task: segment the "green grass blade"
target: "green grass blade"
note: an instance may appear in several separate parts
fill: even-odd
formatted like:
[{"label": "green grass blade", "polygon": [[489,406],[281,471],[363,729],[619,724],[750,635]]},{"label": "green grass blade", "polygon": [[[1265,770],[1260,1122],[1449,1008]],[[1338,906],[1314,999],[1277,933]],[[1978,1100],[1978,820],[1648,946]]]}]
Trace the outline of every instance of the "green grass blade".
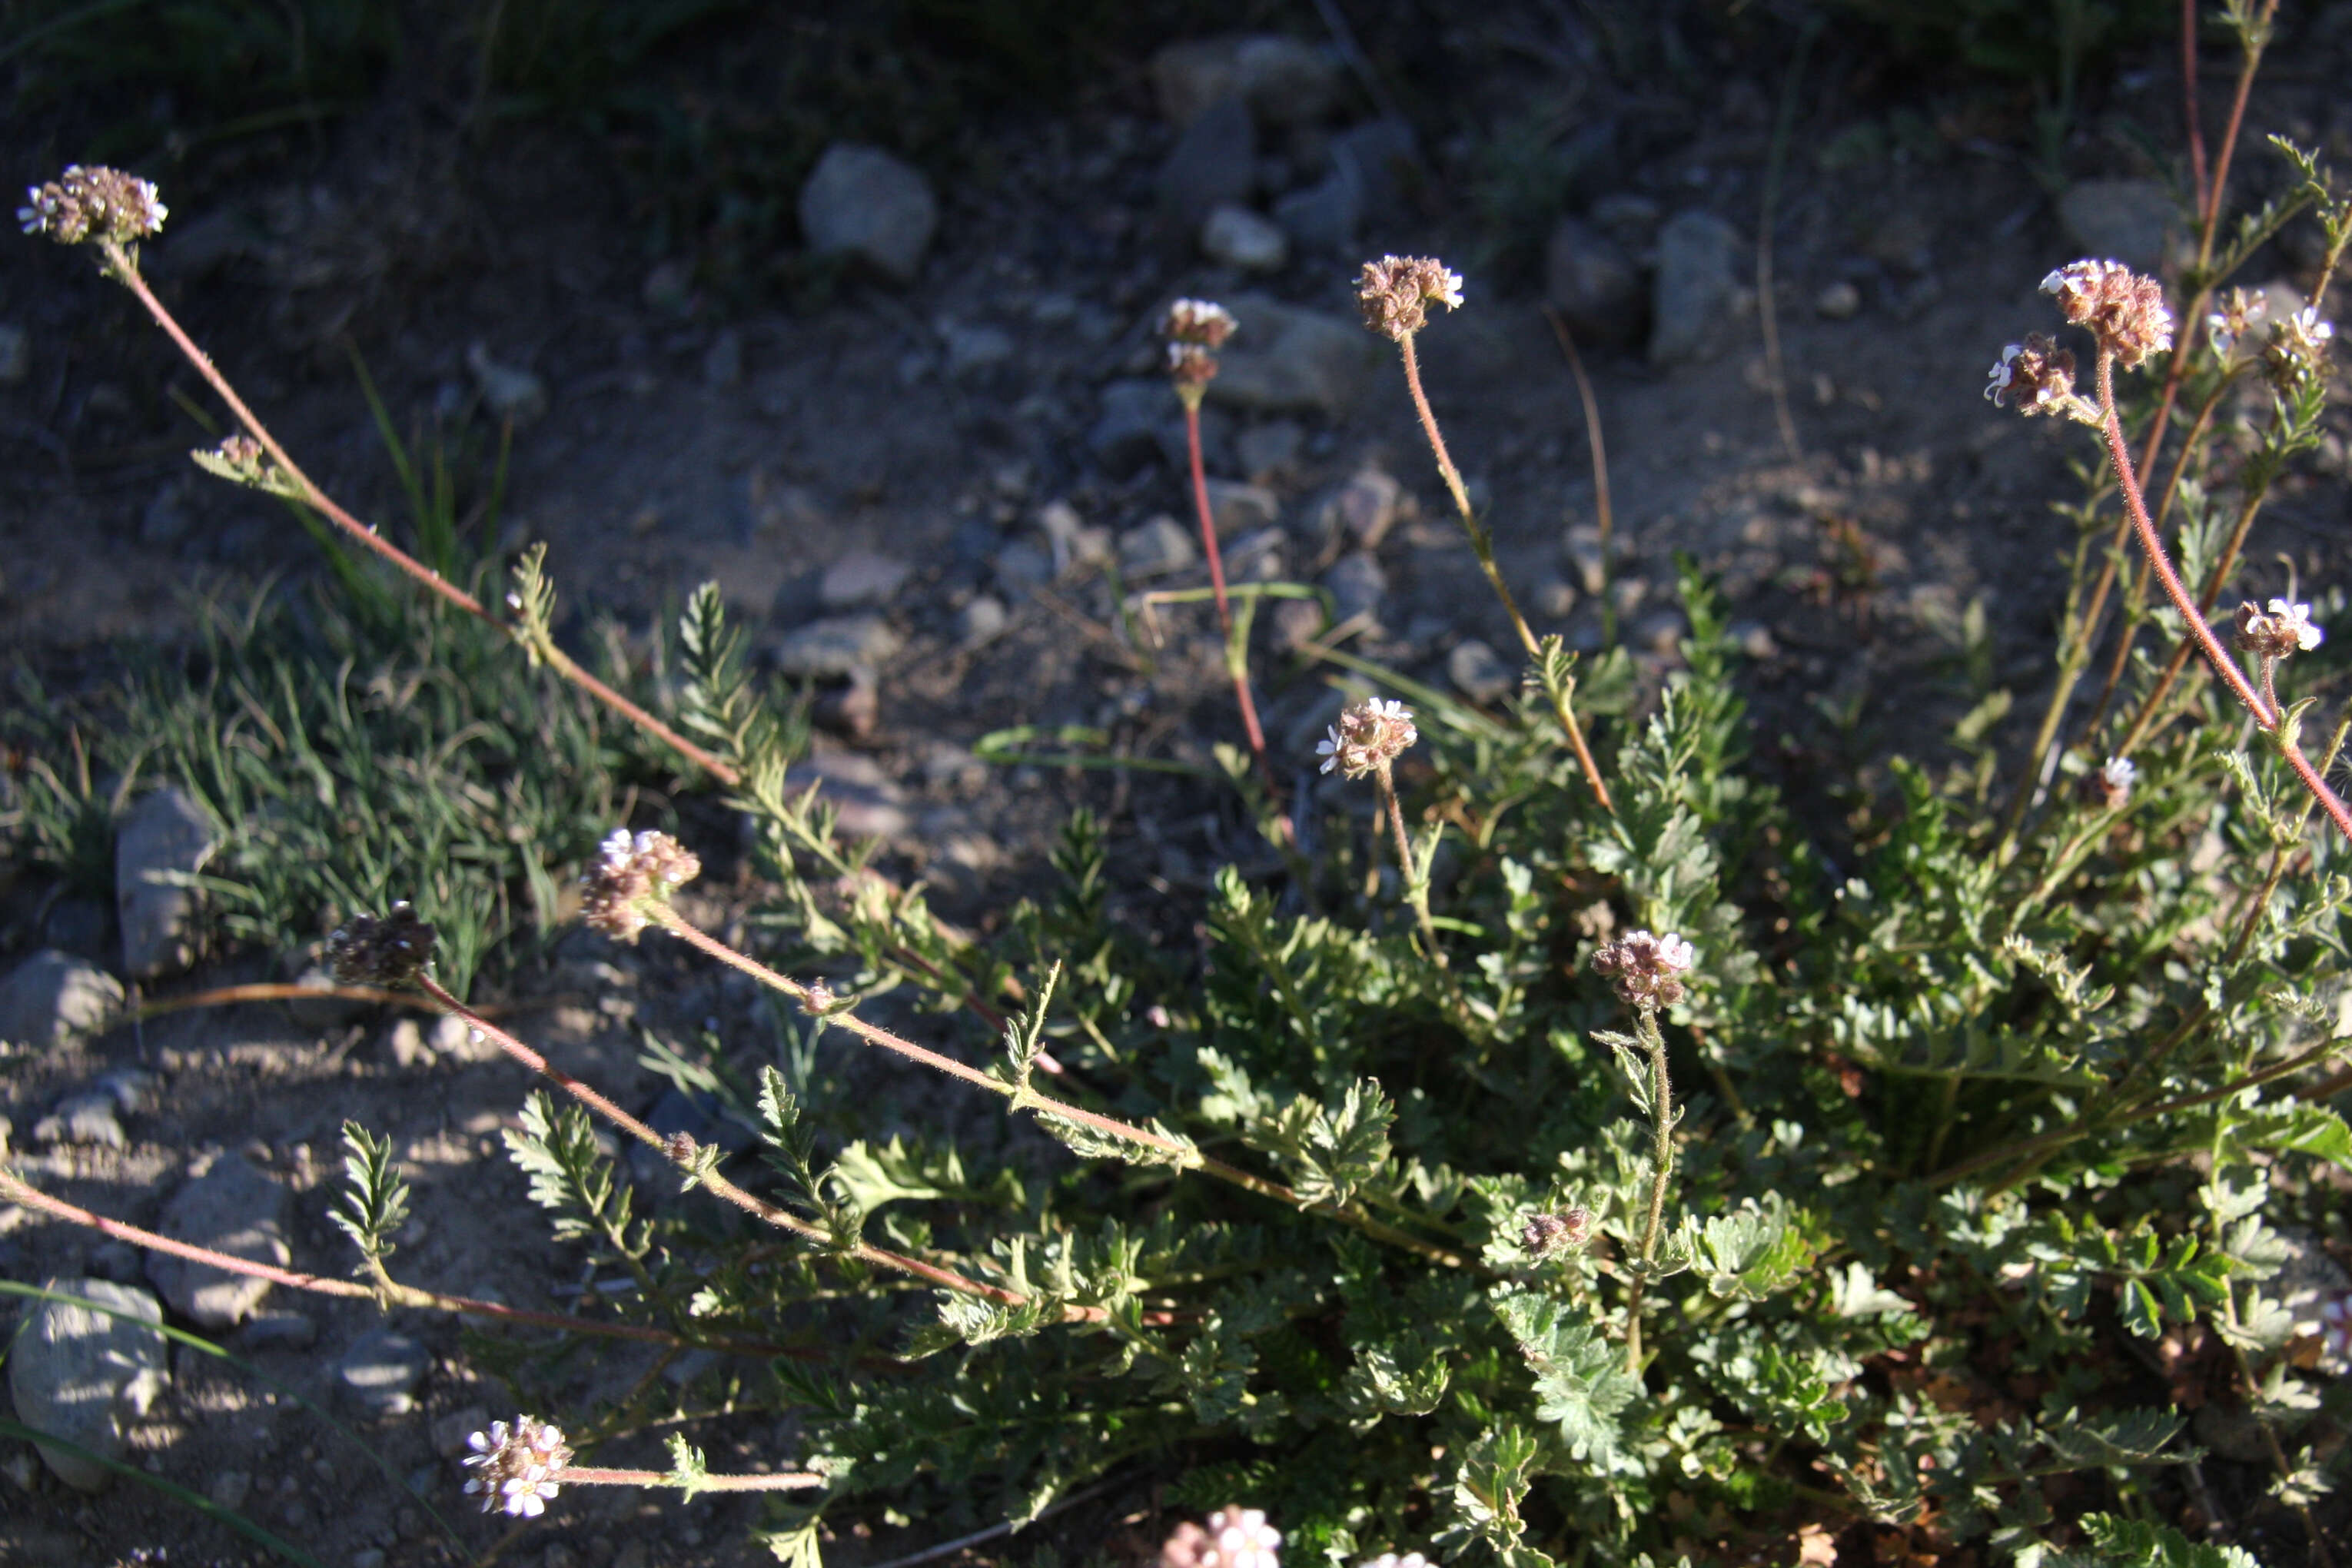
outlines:
[{"label": "green grass blade", "polygon": [[126,1463],[100,1455],[63,1438],[30,1428],[12,1420],[0,1417],[0,1436],[37,1444],[101,1466],[176,1500],[288,1561],[312,1568],[327,1568],[320,1560],[273,1533],[237,1512],[228,1510],[202,1495]]}]

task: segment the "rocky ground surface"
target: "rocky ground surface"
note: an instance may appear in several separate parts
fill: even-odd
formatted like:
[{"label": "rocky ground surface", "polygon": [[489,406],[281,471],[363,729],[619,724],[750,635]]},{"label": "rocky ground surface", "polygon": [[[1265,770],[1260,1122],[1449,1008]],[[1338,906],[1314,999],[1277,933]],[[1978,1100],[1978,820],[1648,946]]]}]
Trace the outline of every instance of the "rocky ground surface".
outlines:
[{"label": "rocky ground surface", "polygon": [[[2160,173],[2084,130],[2081,179],[2054,202],[2023,159],[2020,116],[1890,116],[1849,95],[1801,120],[1770,233],[1783,417],[1764,342],[1757,241],[1775,104],[1738,70],[1547,225],[1539,268],[1481,264],[1495,237],[1461,193],[1478,149],[1391,118],[1322,39],[1186,39],[1065,113],[990,127],[991,179],[943,181],[873,147],[832,148],[796,196],[803,244],[839,261],[837,289],[806,309],[724,310],[677,261],[641,264],[593,147],[540,132],[443,183],[409,131],[365,126],[299,178],[267,172],[174,218],[150,260],[166,295],[328,488],[381,514],[396,500],[339,343],[352,332],[394,402],[477,433],[515,427],[504,545],[544,540],[563,592],[639,627],[714,578],[772,669],[822,689],[816,775],[896,873],[928,877],[950,912],[982,924],[1076,800],[1108,814],[1124,868],[1177,904],[1250,843],[1231,808],[1193,785],[982,766],[973,742],[1010,724],[1100,728],[1132,752],[1200,763],[1237,733],[1205,612],[1135,596],[1205,582],[1155,324],[1171,297],[1221,300],[1241,321],[1205,416],[1207,466],[1229,573],[1319,584],[1331,603],[1270,613],[1255,650],[1276,763],[1303,775],[1335,698],[1306,651],[1320,638],[1487,704],[1516,679],[1511,637],[1448,510],[1391,354],[1355,321],[1350,279],[1365,255],[1435,252],[1466,273],[1465,303],[1422,338],[1431,395],[1536,626],[1597,648],[1608,611],[1654,677],[1676,659],[1675,556],[1693,556],[1730,600],[1758,711],[1759,763],[1797,789],[1827,750],[1928,749],[1966,703],[1970,606],[1982,605],[1992,679],[2029,687],[2046,660],[2074,433],[1995,412],[1979,395],[2000,345],[2053,320],[2038,279],[2078,253],[2157,264],[2179,246]],[[120,907],[57,900],[41,879],[12,875],[0,917],[0,1124],[23,1173],[69,1202],[242,1256],[341,1278],[352,1253],[330,1221],[346,1117],[390,1133],[418,1193],[398,1265],[416,1285],[570,1310],[598,1289],[528,1205],[499,1142],[527,1085],[519,1068],[434,1019],[330,1003],[208,1008],[110,1026],[129,985],[149,998],[280,974],[271,955],[198,956],[185,896],[145,873],[203,864],[206,827],[160,794],[121,827]],[[568,1494],[551,1521],[504,1534],[464,1511],[454,1462],[467,1433],[507,1412],[447,1319],[231,1280],[0,1205],[0,1273],[51,1279],[224,1342],[283,1392],[120,1319],[45,1317],[9,1363],[16,1412],[34,1414],[352,1568],[448,1561],[429,1502],[471,1548],[547,1567],[751,1563],[749,1502]],[[54,680],[103,676],[114,639],[176,636],[190,584],[228,592],[307,563],[310,547],[282,512],[185,469],[197,434],[163,394],[195,384],[79,259],[21,246],[0,259],[0,437],[10,447],[0,639]],[[636,1065],[639,1029],[751,1028],[755,998],[658,944],[624,951],[581,932],[501,1000],[535,1044],[666,1126],[709,1129],[698,1110]],[[5,1563],[247,1561],[254,1550],[154,1494],[4,1445]],[[2345,446],[2336,438],[2273,508],[2270,538],[2309,579],[2342,559]],[[2317,66],[2286,63],[2265,88],[2255,119],[2352,158],[2352,109]],[[1605,426],[1613,515],[1606,548],[1583,416],[1546,303],[1575,331]],[[887,1074],[850,1068],[878,1124],[982,1117]],[[714,1469],[788,1465],[790,1431],[701,1425]],[[2123,75],[2109,114],[2163,130],[2178,85],[2156,67]],[[895,1559],[932,1537],[883,1525],[832,1547],[845,1561]],[[583,1385],[626,1387],[653,1363],[601,1351]],[[2309,285],[2293,234],[2254,280]],[[293,1403],[296,1392],[352,1426],[354,1447]],[[1089,1503],[1099,1541],[1135,1499]],[[721,889],[700,912],[723,924],[748,894]]]}]

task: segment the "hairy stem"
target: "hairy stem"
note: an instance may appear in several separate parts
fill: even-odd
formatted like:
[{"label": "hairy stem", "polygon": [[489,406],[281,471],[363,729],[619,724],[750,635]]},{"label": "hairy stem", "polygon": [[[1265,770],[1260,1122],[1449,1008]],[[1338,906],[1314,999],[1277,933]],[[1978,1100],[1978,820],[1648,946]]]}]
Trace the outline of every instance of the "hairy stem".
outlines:
[{"label": "hairy stem", "polygon": [[[305,473],[148,286],[128,247],[110,240],[101,245],[111,275],[130,289],[191,364],[227,405],[239,423],[299,489],[303,502],[431,594],[518,641],[524,640],[517,628],[495,616],[480,601],[404,552],[338,504]],[[707,750],[697,745],[550,645],[535,648],[563,679],[730,787],[741,784],[740,772]]]},{"label": "hairy stem", "polygon": [[1418,875],[1389,763],[1383,762],[1374,771],[1381,805],[1392,836],[1403,890],[1415,916],[1431,960],[1443,967],[1446,962],[1439,947],[1430,910],[1427,885]]},{"label": "hairy stem", "polygon": [[1200,417],[1199,388],[1189,388],[1182,399],[1185,414],[1192,489],[1225,653],[1225,661],[1252,753],[1259,771],[1271,786],[1272,778],[1264,733],[1248,683],[1246,646],[1237,641],[1230,610],[1218,537],[1206,488]]},{"label": "hairy stem", "polygon": [[[1398,338],[1409,391],[1438,468],[1477,560],[1529,658],[1540,660],[1541,649],[1495,562],[1490,534],[1475,515],[1463,479],[1453,462],[1423,384],[1412,333],[1406,333]],[[1569,700],[1555,695],[1555,710],[1591,790],[1602,808],[1614,816],[1614,806]]]},{"label": "hairy stem", "polygon": [[1653,1118],[1652,1179],[1639,1254],[1639,1266],[1626,1301],[1627,1370],[1638,1377],[1642,1367],[1641,1310],[1645,1287],[1654,1268],[1674,1163],[1673,1130],[1675,1120],[1665,1044],[1657,1025],[1654,1007],[1643,1006],[1638,1014],[1638,1033],[1649,1061]]},{"label": "hairy stem", "polygon": [[804,1472],[704,1474],[687,1480],[671,1472],[568,1466],[550,1478],[561,1485],[601,1485],[683,1489],[690,1493],[713,1492],[740,1492],[808,1489],[828,1485],[826,1477]]}]

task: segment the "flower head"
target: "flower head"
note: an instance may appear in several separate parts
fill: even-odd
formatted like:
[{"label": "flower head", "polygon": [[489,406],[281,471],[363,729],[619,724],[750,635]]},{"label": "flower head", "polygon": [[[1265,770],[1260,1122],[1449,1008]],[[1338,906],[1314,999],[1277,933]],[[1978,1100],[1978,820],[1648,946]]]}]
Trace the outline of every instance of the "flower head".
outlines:
[{"label": "flower head", "polygon": [[2000,360],[1991,367],[1984,395],[2000,406],[2012,399],[2021,413],[2031,415],[2070,412],[2076,401],[2074,389],[2074,357],[2070,351],[2059,349],[2049,336],[2036,333],[2006,347]]},{"label": "flower head", "polygon": [[511,1427],[504,1421],[494,1422],[488,1431],[471,1434],[467,1441],[474,1452],[461,1462],[478,1473],[465,1483],[466,1493],[481,1497],[484,1512],[503,1511],[514,1517],[537,1517],[544,1511],[545,1502],[558,1496],[560,1477],[573,1457],[559,1428],[525,1414],[518,1415]]},{"label": "flower head", "polygon": [[616,829],[603,843],[597,861],[583,874],[583,919],[590,926],[619,940],[634,942],[649,922],[643,907],[649,901],[666,901],[673,891],[699,875],[700,860],[667,834],[646,830],[632,836],[626,829]]},{"label": "flower head", "polygon": [[2309,621],[2309,605],[2274,598],[2268,601],[2267,610],[2258,609],[2252,602],[2242,603],[2236,615],[2235,647],[2265,658],[2280,658],[2315,648],[2323,639],[2324,632]]},{"label": "flower head", "polygon": [[2095,772],[2084,776],[2080,786],[2084,799],[2093,805],[2111,809],[2118,809],[2127,803],[2137,774],[2136,765],[2127,759],[2110,758]]},{"label": "flower head", "polygon": [[2239,339],[2252,327],[2257,324],[2268,314],[2268,298],[2261,292],[2234,288],[2206,318],[2208,334],[2217,355],[2226,359],[2232,352]]},{"label": "flower head", "polygon": [[2151,355],[2170,349],[2174,324],[2158,280],[2137,275],[2117,261],[2084,259],[2052,271],[2042,281],[2042,290],[2054,295],[2068,322],[2092,330],[2103,351],[2112,353],[2119,366],[2135,368]]},{"label": "flower head", "polygon": [[110,167],[72,165],[58,179],[28,188],[27,205],[18,209],[17,217],[25,234],[46,235],[62,244],[74,245],[89,239],[123,244],[158,233],[167,215],[154,184]]},{"label": "flower head", "polygon": [[2318,317],[2315,309],[2307,306],[2273,324],[2265,357],[2273,379],[2282,391],[2290,391],[2322,372],[2327,345],[2334,333],[2333,324]]},{"label": "flower head", "polygon": [[1524,1226],[1521,1235],[1521,1245],[1528,1253],[1539,1259],[1552,1258],[1583,1245],[1591,1234],[1591,1215],[1588,1209],[1579,1205],[1561,1213],[1541,1213],[1531,1217]]},{"label": "flower head", "polygon": [[1421,330],[1425,323],[1428,305],[1437,302],[1451,310],[1462,305],[1462,279],[1434,258],[1389,256],[1362,264],[1357,297],[1368,329],[1399,342]]},{"label": "flower head", "polygon": [[394,903],[383,918],[362,912],[329,936],[327,947],[331,973],[337,984],[405,987],[428,972],[437,934],[434,926],[420,920],[412,905],[404,900]]},{"label": "flower head", "polygon": [[1410,710],[1399,701],[1370,699],[1347,708],[1316,750],[1325,759],[1320,771],[1328,774],[1336,769],[1351,780],[1387,768],[1419,739]]},{"label": "flower head", "polygon": [[1179,299],[1171,303],[1160,327],[1167,341],[1167,361],[1170,376],[1188,404],[1197,405],[1202,390],[1218,372],[1217,352],[1237,328],[1235,318],[1220,304],[1191,299]]},{"label": "flower head", "polygon": [[1269,1525],[1263,1510],[1230,1506],[1211,1516],[1205,1527],[1187,1521],[1180,1525],[1161,1549],[1161,1568],[1278,1568],[1277,1550],[1282,1535]]},{"label": "flower head", "polygon": [[1610,978],[1621,1000],[1645,1012],[1678,1003],[1687,992],[1681,977],[1693,968],[1695,953],[1689,942],[1674,934],[1658,935],[1638,929],[1622,939],[1600,948],[1591,961],[1596,971]]}]

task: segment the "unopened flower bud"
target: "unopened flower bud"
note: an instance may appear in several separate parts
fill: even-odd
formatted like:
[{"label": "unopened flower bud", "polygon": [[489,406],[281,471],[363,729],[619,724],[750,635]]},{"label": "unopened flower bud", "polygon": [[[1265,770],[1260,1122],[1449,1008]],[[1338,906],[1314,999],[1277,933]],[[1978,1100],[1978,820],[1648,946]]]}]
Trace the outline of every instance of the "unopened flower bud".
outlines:
[{"label": "unopened flower bud", "polygon": [[1364,322],[1370,330],[1398,342],[1420,331],[1425,325],[1428,307],[1434,302],[1454,310],[1462,305],[1462,279],[1434,258],[1388,257],[1363,264],[1359,282],[1358,296]]},{"label": "unopened flower bud", "polygon": [[409,901],[395,902],[383,918],[362,912],[329,936],[327,947],[331,970],[337,984],[395,987],[410,985],[429,970],[436,938],[436,928],[421,920]]},{"label": "unopened flower bud", "polygon": [[1348,707],[1318,746],[1318,754],[1326,758],[1320,771],[1328,773],[1337,770],[1350,780],[1387,768],[1419,739],[1410,710],[1399,701],[1370,699]]},{"label": "unopened flower bud", "polygon": [[1696,956],[1689,942],[1674,934],[1657,935],[1642,929],[1600,949],[1592,960],[1594,969],[1609,978],[1622,1001],[1646,1012],[1680,1002],[1687,992],[1682,979],[1693,967]]},{"label": "unopened flower bud", "polygon": [[2231,355],[2238,342],[2250,328],[2257,324],[2268,314],[2268,299],[2263,294],[2233,288],[2206,318],[2207,331],[2216,354],[2225,359]]},{"label": "unopened flower bud", "polygon": [[1533,1215],[1522,1229],[1521,1246],[1531,1256],[1538,1259],[1548,1259],[1584,1245],[1590,1235],[1591,1216],[1589,1210],[1580,1205],[1557,1214],[1546,1213]]}]

